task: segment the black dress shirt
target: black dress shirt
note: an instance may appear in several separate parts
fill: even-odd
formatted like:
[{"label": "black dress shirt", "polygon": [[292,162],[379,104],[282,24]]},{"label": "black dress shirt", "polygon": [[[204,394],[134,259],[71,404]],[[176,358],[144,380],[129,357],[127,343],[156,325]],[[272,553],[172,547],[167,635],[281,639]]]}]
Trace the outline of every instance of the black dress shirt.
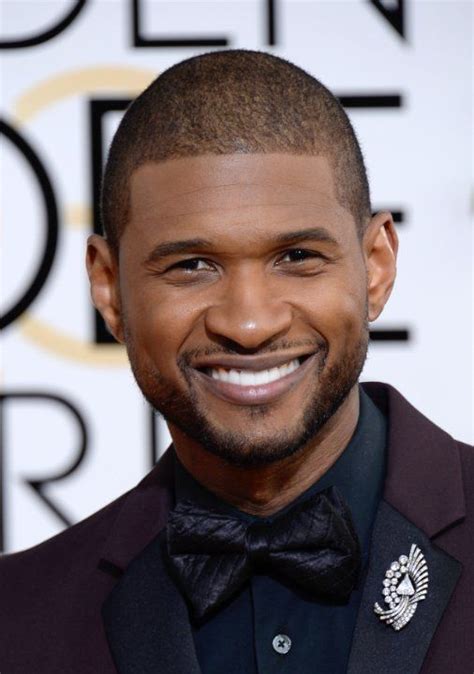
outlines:
[{"label": "black dress shirt", "polygon": [[[372,526],[383,489],[385,464],[386,419],[359,385],[360,409],[356,429],[347,447],[335,463],[321,478],[289,505],[279,511],[279,515],[301,501],[331,485],[337,486],[350,507],[362,551],[362,572],[358,583],[346,605],[336,605],[308,599],[303,593],[286,587],[270,576],[256,573],[234,599],[201,625],[192,625],[198,660],[203,674],[342,674],[346,671],[354,629],[367,567]],[[185,499],[226,511],[247,521],[260,520],[225,503],[198,483],[184,468],[175,456],[176,500]]]}]

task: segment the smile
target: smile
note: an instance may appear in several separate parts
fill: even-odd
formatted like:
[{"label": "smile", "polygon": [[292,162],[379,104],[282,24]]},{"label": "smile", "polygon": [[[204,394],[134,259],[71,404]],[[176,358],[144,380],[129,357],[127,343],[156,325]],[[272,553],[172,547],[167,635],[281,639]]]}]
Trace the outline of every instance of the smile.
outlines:
[{"label": "smile", "polygon": [[314,363],[318,355],[318,352],[291,359],[284,362],[281,357],[279,363],[271,367],[259,368],[257,363],[248,364],[244,363],[213,363],[208,366],[193,370],[195,378],[206,391],[228,402],[240,405],[256,405],[270,403],[277,400],[296,386],[303,378]]},{"label": "smile", "polygon": [[258,370],[249,370],[227,369],[221,367],[215,368],[209,368],[210,375],[213,379],[241,386],[257,386],[270,383],[279,380],[297,370],[301,364],[299,359],[294,359],[281,366],[268,369]]}]

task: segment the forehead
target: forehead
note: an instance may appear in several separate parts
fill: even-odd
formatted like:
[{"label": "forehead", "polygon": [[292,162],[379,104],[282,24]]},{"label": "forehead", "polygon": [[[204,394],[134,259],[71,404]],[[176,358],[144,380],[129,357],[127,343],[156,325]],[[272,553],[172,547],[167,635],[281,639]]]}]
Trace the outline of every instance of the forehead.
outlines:
[{"label": "forehead", "polygon": [[152,244],[158,238],[167,238],[171,235],[193,235],[212,234],[240,239],[258,235],[264,237],[289,228],[299,229],[303,226],[324,226],[343,239],[351,236],[348,230],[356,230],[352,214],[337,202],[333,172],[328,160],[322,156],[278,154],[235,154],[231,155],[207,155],[147,163],[135,170],[130,179],[130,218],[125,234],[129,228],[133,231],[134,239]]}]

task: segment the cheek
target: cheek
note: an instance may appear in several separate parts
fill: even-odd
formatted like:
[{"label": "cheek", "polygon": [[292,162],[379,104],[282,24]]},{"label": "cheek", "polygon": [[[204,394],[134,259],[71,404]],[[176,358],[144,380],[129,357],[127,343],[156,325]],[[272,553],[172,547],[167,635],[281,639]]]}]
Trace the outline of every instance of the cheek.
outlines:
[{"label": "cheek", "polygon": [[128,332],[133,342],[135,351],[142,362],[152,363],[162,371],[175,368],[178,353],[199,320],[199,310],[194,304],[170,298],[167,294],[144,288],[140,292],[133,294],[129,293],[125,300],[124,310]]},{"label": "cheek", "polygon": [[307,290],[300,296],[296,305],[297,312],[305,324],[310,326],[326,340],[330,352],[338,353],[346,349],[350,343],[360,339],[361,333],[364,328],[366,310],[365,306],[366,298],[363,287],[357,280],[353,283],[348,279],[334,279],[329,282]]}]

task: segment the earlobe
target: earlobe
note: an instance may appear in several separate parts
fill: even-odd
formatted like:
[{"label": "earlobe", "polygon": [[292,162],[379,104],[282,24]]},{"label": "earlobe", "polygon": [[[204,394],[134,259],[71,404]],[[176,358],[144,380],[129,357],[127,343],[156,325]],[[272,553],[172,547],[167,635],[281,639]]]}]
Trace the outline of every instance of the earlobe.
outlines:
[{"label": "earlobe", "polygon": [[374,321],[381,313],[391,293],[396,277],[396,263],[398,248],[398,238],[391,213],[386,212],[379,212],[371,219],[364,238],[364,254],[366,259],[367,279],[368,309],[369,313],[368,318],[370,322]]},{"label": "earlobe", "polygon": [[120,342],[124,342],[118,279],[118,265],[116,257],[106,240],[102,237],[97,235],[91,235],[87,242],[86,265],[90,283],[90,291],[93,304],[102,316],[110,333]]}]

